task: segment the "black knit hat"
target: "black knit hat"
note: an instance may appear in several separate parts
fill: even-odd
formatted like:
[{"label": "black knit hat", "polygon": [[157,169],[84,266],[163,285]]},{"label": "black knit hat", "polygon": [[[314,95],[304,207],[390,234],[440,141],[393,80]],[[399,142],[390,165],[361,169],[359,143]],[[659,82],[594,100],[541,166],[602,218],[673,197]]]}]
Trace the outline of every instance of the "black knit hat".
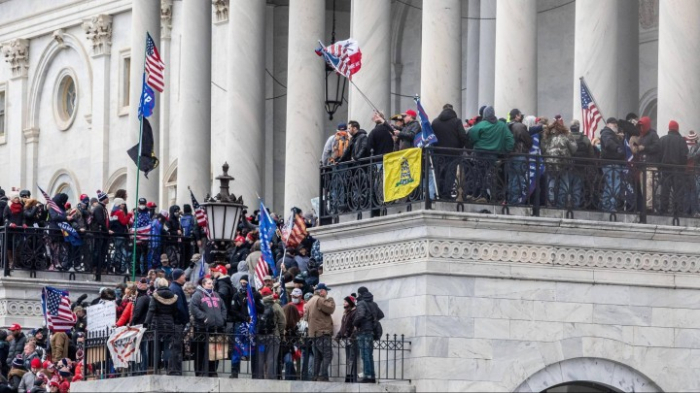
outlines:
[{"label": "black knit hat", "polygon": [[183,207],[183,211],[185,214],[189,214],[192,213],[192,208],[190,204],[184,204]]},{"label": "black knit hat", "polygon": [[351,307],[354,307],[356,303],[356,299],[352,296],[348,296],[344,298],[344,302],[345,301],[351,305]]}]

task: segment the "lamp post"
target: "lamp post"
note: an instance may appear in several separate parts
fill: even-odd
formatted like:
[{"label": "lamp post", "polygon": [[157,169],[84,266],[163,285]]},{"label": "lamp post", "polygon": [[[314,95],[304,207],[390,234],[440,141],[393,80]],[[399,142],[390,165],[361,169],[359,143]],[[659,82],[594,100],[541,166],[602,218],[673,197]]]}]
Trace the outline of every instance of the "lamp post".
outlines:
[{"label": "lamp post", "polygon": [[[326,111],[329,116],[329,120],[333,120],[333,116],[338,109],[342,105],[345,94],[347,78],[337,73],[333,67],[326,62],[326,74],[325,107]],[[336,39],[336,1],[333,0],[333,11],[331,44],[334,44]]]},{"label": "lamp post", "polygon": [[242,212],[248,207],[244,205],[243,200],[241,196],[237,197],[233,194],[229,193],[229,183],[235,179],[228,174],[229,166],[226,162],[222,167],[223,171],[222,175],[215,177],[220,183],[220,192],[213,197],[207,195],[202,206],[205,208],[207,214],[209,235],[210,239],[213,243],[211,253],[214,260],[222,260],[225,256],[225,251],[227,244],[233,241]]}]

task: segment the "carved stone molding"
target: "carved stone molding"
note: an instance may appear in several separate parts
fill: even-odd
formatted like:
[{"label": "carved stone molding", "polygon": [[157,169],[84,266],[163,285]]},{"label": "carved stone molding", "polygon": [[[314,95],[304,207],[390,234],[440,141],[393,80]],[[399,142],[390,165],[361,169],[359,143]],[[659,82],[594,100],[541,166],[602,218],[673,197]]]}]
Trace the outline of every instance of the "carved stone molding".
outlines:
[{"label": "carved stone molding", "polygon": [[65,32],[63,29],[58,29],[53,32],[53,39],[58,43],[59,47],[64,48],[66,47],[64,40],[64,36]]},{"label": "carved stone molding", "polygon": [[212,0],[212,4],[214,8],[215,14],[215,23],[223,23],[228,21],[229,13],[229,0]]},{"label": "carved stone molding", "polygon": [[605,250],[590,248],[575,248],[563,246],[535,245],[487,242],[427,240],[421,240],[336,252],[324,252],[324,263],[328,272],[353,270],[382,265],[387,265],[426,259],[436,259],[478,262],[513,263],[556,266],[597,268],[696,274],[700,273],[700,259],[697,255],[674,253],[658,253],[609,249]]},{"label": "carved stone molding", "polygon": [[95,56],[109,55],[111,50],[112,38],[112,15],[101,14],[84,21],[82,26],[88,39],[92,43],[93,51],[92,55]]},{"label": "carved stone molding", "polygon": [[653,29],[658,28],[659,22],[659,0],[641,0],[639,3],[639,13],[640,27],[645,30]]},{"label": "carved stone molding", "polygon": [[172,7],[173,3],[172,0],[161,0],[161,39],[167,39],[171,38],[172,26]]},{"label": "carved stone molding", "polygon": [[31,317],[42,316],[41,302],[37,301],[4,300],[3,299],[0,303],[0,316],[16,316]]},{"label": "carved stone molding", "polygon": [[26,39],[15,39],[0,45],[0,49],[4,56],[5,60],[10,66],[13,80],[15,78],[27,78],[29,65],[29,41]]},{"label": "carved stone molding", "polygon": [[39,140],[40,130],[39,128],[29,128],[22,131],[25,139],[25,143],[28,144],[34,143],[38,143]]}]

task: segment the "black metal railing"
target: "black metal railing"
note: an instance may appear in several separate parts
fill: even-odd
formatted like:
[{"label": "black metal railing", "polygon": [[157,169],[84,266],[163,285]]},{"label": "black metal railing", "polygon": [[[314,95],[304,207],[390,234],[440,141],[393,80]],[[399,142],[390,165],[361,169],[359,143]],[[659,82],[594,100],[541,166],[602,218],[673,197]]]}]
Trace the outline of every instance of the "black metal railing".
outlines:
[{"label": "black metal railing", "polygon": [[[80,245],[69,243],[61,231],[45,228],[20,228],[0,227],[0,262],[5,276],[9,276],[14,271],[29,271],[33,278],[38,271],[71,273],[71,278],[76,273],[94,274],[99,282],[104,275],[129,275],[132,270],[132,258],[134,250],[134,234],[112,234],[88,231],[79,233]],[[167,254],[170,268],[184,268],[194,251],[194,242],[192,238],[141,234],[137,236],[136,253],[137,259],[136,274],[145,275],[148,269],[161,266],[161,254]]]},{"label": "black metal railing", "polygon": [[[409,380],[404,365],[411,348],[411,343],[402,336],[388,334],[380,340],[358,338],[346,339],[332,339],[330,335],[316,337],[257,335],[252,336],[222,332],[187,330],[146,330],[139,347],[140,356],[123,367],[116,367],[107,345],[109,330],[95,332],[89,332],[85,338],[81,338],[78,347],[81,352],[85,380],[133,376],[151,374],[176,375],[211,377],[251,377],[257,379],[305,380],[324,380],[322,376],[327,373],[329,379],[351,382],[357,382],[360,376],[368,377],[364,371],[366,362],[371,359],[375,380]],[[329,353],[331,360],[319,363],[315,371],[314,351]],[[324,365],[328,366],[326,372],[322,371]]]},{"label": "black metal railing", "polygon": [[668,224],[680,225],[680,218],[700,218],[700,168],[682,165],[667,165],[588,158],[537,156],[522,154],[501,155],[489,152],[442,148],[425,148],[423,156],[421,183],[409,197],[386,204],[383,199],[383,169],[381,155],[353,162],[321,167],[320,220],[322,224],[338,222],[339,216],[349,214],[361,219],[368,211],[371,216],[385,215],[391,207],[405,207],[408,211],[417,203],[421,203],[423,208],[431,210],[436,202],[454,204],[457,211],[464,211],[467,204],[499,206],[503,214],[510,214],[510,207],[526,208],[524,214],[540,216],[543,209],[565,210],[567,218],[574,218],[576,212],[603,212],[610,221],[617,221],[619,213],[635,215],[634,221],[646,224],[648,216],[658,216],[657,224],[668,218]]}]

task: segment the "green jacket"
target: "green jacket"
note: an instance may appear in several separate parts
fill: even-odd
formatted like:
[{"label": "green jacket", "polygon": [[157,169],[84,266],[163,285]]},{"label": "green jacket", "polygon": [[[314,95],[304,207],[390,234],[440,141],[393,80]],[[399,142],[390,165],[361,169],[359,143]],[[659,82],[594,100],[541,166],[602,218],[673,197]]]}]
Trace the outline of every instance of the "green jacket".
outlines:
[{"label": "green jacket", "polygon": [[469,137],[473,145],[475,150],[487,151],[497,153],[506,153],[512,151],[515,143],[513,135],[504,122],[496,120],[492,107],[487,107],[484,112],[484,119],[469,130]]}]

